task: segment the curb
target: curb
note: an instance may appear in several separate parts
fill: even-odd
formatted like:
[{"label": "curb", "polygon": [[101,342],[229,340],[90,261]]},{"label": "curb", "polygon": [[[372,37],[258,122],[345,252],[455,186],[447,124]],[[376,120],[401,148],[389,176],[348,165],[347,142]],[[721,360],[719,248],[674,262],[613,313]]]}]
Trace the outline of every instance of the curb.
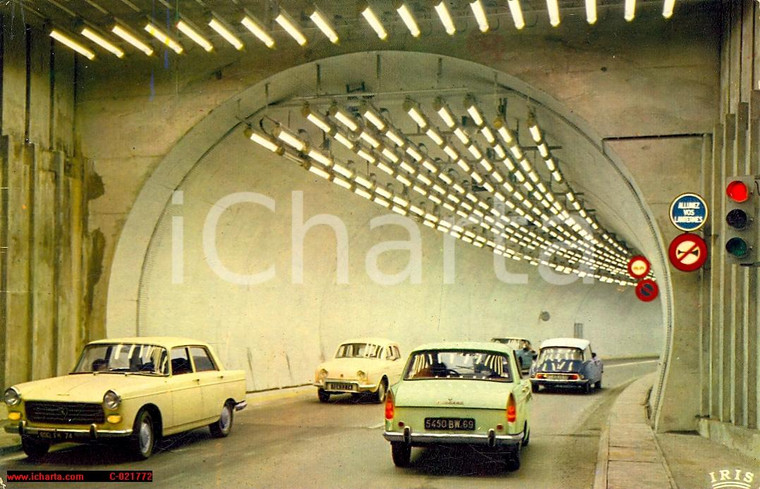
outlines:
[{"label": "curb", "polygon": [[653,382],[651,374],[633,381],[619,394],[610,411],[607,421],[603,426],[600,438],[593,489],[616,489],[623,488],[654,489],[678,489],[660,446],[646,416],[645,408],[647,396]]}]

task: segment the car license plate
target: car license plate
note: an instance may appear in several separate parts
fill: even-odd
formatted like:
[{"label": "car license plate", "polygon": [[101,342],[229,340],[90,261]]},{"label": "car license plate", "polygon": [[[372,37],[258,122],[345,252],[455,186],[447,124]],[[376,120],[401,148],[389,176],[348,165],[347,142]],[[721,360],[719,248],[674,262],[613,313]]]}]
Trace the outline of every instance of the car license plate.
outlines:
[{"label": "car license plate", "polygon": [[475,420],[470,418],[425,418],[424,426],[426,430],[453,430],[470,431],[475,430]]},{"label": "car license plate", "polygon": [[73,439],[73,433],[64,432],[44,431],[40,431],[38,434],[39,438],[57,440],[68,440]]},{"label": "car license plate", "polygon": [[547,378],[549,379],[556,380],[566,380],[567,378],[567,376],[563,374],[547,374]]},{"label": "car license plate", "polygon": [[350,383],[334,382],[328,382],[327,385],[327,390],[353,391],[357,390],[355,384]]}]

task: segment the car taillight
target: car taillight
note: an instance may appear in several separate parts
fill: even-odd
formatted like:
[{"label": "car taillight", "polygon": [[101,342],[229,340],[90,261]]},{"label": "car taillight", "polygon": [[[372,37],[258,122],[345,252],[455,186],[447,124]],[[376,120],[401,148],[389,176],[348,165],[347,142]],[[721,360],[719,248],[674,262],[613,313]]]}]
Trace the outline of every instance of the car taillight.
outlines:
[{"label": "car taillight", "polygon": [[536,375],[536,378],[543,379],[547,378],[546,377],[546,375],[542,373],[540,373]]},{"label": "car taillight", "polygon": [[572,374],[570,377],[571,380],[577,380],[579,379],[579,375],[577,374]]},{"label": "car taillight", "polygon": [[385,420],[393,420],[395,412],[395,408],[393,396],[391,392],[388,392],[386,399],[385,406]]},{"label": "car taillight", "polygon": [[510,393],[507,404],[506,409],[506,417],[508,422],[511,423],[515,422],[517,417],[517,413],[516,404],[514,396]]}]

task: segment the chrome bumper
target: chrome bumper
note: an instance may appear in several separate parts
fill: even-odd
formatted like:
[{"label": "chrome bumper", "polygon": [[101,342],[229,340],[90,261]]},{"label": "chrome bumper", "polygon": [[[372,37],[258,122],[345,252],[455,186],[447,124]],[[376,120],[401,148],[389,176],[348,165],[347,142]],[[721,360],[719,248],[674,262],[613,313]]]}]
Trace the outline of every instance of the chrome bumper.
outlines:
[{"label": "chrome bumper", "polygon": [[26,436],[35,436],[39,438],[61,441],[92,441],[105,439],[129,437],[132,433],[132,429],[120,430],[107,430],[99,429],[94,423],[87,428],[44,428],[29,426],[27,422],[23,420],[16,423],[9,423],[4,427],[6,432]]},{"label": "chrome bumper", "polygon": [[355,388],[351,389],[327,389],[327,383],[332,381],[327,381],[324,383],[313,383],[314,386],[323,390],[329,393],[352,393],[373,392],[377,390],[378,386],[377,384],[359,384],[358,382],[348,381],[334,381],[337,383],[350,384]]},{"label": "chrome bumper", "polygon": [[563,384],[570,385],[582,385],[591,381],[588,379],[543,379],[529,378],[532,383],[543,385],[559,385]]},{"label": "chrome bumper", "polygon": [[403,432],[393,432],[385,431],[383,435],[386,440],[390,442],[400,442],[415,446],[425,445],[444,444],[481,445],[492,447],[517,446],[520,444],[523,438],[523,433],[499,435],[493,429],[489,430],[487,434],[474,434],[464,433],[460,434],[448,433],[413,433],[409,427],[405,427]]}]

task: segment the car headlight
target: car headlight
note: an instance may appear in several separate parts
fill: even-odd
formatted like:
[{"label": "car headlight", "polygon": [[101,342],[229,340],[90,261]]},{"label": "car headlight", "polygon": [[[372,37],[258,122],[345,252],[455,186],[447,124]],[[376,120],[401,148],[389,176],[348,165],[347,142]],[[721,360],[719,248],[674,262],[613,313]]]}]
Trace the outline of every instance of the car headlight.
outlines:
[{"label": "car headlight", "polygon": [[9,406],[15,406],[21,403],[21,396],[18,390],[14,387],[9,387],[4,393],[4,402]]},{"label": "car headlight", "polygon": [[317,376],[316,378],[317,382],[323,382],[326,378],[328,374],[327,370],[323,369],[322,369],[318,371]]},{"label": "car headlight", "polygon": [[115,410],[120,406],[121,402],[121,398],[115,391],[110,390],[105,393],[103,398],[103,402],[108,409]]}]

